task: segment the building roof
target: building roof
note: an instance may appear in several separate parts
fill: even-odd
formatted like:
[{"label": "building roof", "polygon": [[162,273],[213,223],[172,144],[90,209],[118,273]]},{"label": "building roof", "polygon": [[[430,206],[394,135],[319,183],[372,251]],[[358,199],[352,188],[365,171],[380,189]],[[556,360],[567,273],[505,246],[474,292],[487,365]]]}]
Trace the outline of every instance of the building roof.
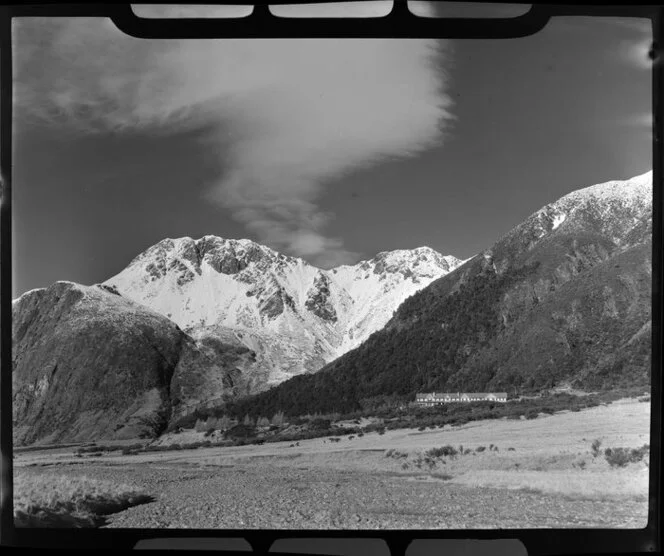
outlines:
[{"label": "building roof", "polygon": [[469,397],[478,398],[485,398],[490,396],[497,397],[508,397],[506,392],[471,393],[466,392],[444,393],[438,393],[434,392],[432,393],[417,393],[415,398],[423,399],[427,399],[434,398],[432,399],[449,398]]}]

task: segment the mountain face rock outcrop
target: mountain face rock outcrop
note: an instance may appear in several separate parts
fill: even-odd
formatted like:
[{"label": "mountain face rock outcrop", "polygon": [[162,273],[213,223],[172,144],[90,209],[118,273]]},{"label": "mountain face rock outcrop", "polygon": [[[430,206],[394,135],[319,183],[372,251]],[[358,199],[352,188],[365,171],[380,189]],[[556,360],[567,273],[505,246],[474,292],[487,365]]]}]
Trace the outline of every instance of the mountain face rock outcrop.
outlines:
[{"label": "mountain face rock outcrop", "polygon": [[[539,210],[483,252],[405,300],[386,325],[358,347],[345,354],[314,375],[292,379],[274,389],[246,400],[247,407],[256,407],[265,414],[279,410],[301,413],[353,410],[384,396],[410,396],[419,391],[506,391],[510,394],[568,384],[588,391],[626,385],[648,386],[650,379],[652,184],[652,171],[629,180],[609,182],[578,190]],[[291,407],[282,407],[280,400],[291,400]]]},{"label": "mountain face rock outcrop", "polygon": [[14,440],[17,445],[24,444],[131,438],[157,434],[166,427],[176,405],[192,406],[206,398],[208,387],[214,386],[215,392],[233,395],[233,388],[241,388],[242,374],[236,364],[250,352],[246,347],[234,351],[221,344],[198,343],[167,318],[123,297],[107,286],[83,286],[69,282],[58,282],[47,288],[28,292],[13,302],[13,404]]},{"label": "mountain face rock outcrop", "polygon": [[263,379],[250,381],[259,392],[293,376],[313,372],[360,343],[386,323],[396,309],[407,297],[458,266],[462,261],[450,256],[444,256],[429,248],[384,252],[369,260],[353,265],[321,270],[297,258],[286,256],[249,240],[227,240],[212,235],[196,240],[191,238],[165,239],[138,256],[119,274],[105,282],[129,298],[166,316],[195,336],[197,328],[207,338],[217,330],[230,329],[242,334],[234,337],[256,353],[257,359],[251,372]]},{"label": "mountain face rock outcrop", "polygon": [[305,307],[321,319],[333,323],[338,320],[337,314],[331,299],[330,286],[330,280],[324,273],[321,273],[315,278],[313,286],[308,292]]},{"label": "mountain face rock outcrop", "polygon": [[249,394],[248,386],[252,379],[251,373],[247,373],[255,362],[256,354],[244,345],[237,342],[226,342],[218,337],[201,336],[197,339],[185,334],[179,360],[173,372],[170,387],[171,410],[169,420],[171,422],[184,415],[191,413],[198,407],[207,405],[212,401],[219,403]]}]

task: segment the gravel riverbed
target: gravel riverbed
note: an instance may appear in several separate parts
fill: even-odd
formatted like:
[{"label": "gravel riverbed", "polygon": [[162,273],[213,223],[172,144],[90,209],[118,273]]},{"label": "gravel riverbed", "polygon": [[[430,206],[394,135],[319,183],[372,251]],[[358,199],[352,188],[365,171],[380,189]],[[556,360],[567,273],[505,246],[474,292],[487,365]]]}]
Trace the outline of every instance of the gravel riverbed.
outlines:
[{"label": "gravel riverbed", "polygon": [[105,465],[100,462],[44,468],[25,468],[22,473],[53,473],[71,475],[85,475],[139,486],[154,497],[154,501],[107,516],[105,527],[120,528],[309,529],[409,529],[452,528],[639,528],[645,526],[647,506],[643,500],[579,500],[563,496],[516,490],[460,486],[426,475],[415,476],[354,470],[295,468],[263,464],[239,465],[189,466],[178,464]]}]

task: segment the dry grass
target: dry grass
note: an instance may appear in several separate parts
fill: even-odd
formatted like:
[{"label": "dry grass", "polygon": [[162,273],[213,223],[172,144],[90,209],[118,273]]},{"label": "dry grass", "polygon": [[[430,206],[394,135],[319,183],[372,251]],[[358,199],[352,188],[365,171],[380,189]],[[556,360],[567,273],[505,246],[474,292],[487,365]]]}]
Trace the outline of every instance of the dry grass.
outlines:
[{"label": "dry grass", "polygon": [[103,522],[103,515],[117,512],[132,506],[148,502],[153,499],[145,493],[129,485],[121,484],[85,477],[75,477],[47,474],[34,474],[24,475],[19,473],[15,478],[14,487],[14,509],[15,523],[17,527],[95,527]]},{"label": "dry grass", "polygon": [[[451,483],[468,486],[517,489],[530,488],[546,493],[582,498],[623,498],[648,497],[648,470],[644,462],[632,463],[623,468],[612,468],[604,456],[604,447],[624,446],[633,449],[650,442],[650,405],[633,400],[622,401],[577,412],[565,412],[532,420],[492,420],[473,422],[462,426],[419,432],[406,429],[388,431],[383,435],[372,433],[351,441],[344,437],[338,442],[331,442],[327,437],[300,441],[299,446],[291,447],[288,441],[271,444],[163,452],[150,452],[127,457],[115,452],[102,457],[110,464],[152,465],[166,462],[177,465],[246,466],[292,466],[296,463],[314,469],[332,468],[365,472],[427,475],[433,472],[449,474]],[[70,451],[59,453],[50,452],[17,454],[15,469],[36,465],[81,463]],[[420,455],[423,459],[430,450],[449,445],[458,448],[463,443],[465,454],[454,457],[437,458],[435,466],[424,465],[419,470],[413,463]],[[601,440],[601,447],[593,458],[592,443],[597,439]],[[499,447],[499,451],[489,451],[490,444]],[[485,451],[477,452],[480,446],[485,446]]]},{"label": "dry grass", "polygon": [[471,487],[489,487],[503,489],[516,489],[526,492],[535,492],[545,494],[563,495],[571,499],[589,499],[600,500],[623,499],[636,499],[645,500],[648,495],[648,472],[643,469],[631,470],[586,472],[566,470],[550,471],[537,471],[527,470],[519,472],[492,470],[477,470],[471,473],[455,476],[453,483]]}]

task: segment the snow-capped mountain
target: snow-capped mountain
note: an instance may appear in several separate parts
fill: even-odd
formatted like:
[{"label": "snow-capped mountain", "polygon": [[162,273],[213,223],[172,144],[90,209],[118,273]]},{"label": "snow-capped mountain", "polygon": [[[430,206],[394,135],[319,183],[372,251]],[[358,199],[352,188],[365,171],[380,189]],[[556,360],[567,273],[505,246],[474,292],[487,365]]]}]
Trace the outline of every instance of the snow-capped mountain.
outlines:
[{"label": "snow-capped mountain", "polygon": [[341,266],[331,270],[332,279],[352,298],[352,306],[344,327],[346,331],[338,355],[357,347],[373,332],[382,328],[391,317],[396,308],[411,295],[426,286],[434,280],[450,272],[465,262],[452,256],[444,256],[429,247],[422,247],[412,250],[398,250],[380,253],[372,259],[360,262],[351,266]]},{"label": "snow-capped mountain", "polygon": [[627,180],[606,182],[574,191],[534,212],[488,248],[452,272],[432,282],[402,303],[388,323],[355,349],[338,358],[313,375],[303,377],[237,403],[236,412],[255,411],[267,416],[284,409],[296,414],[354,411],[389,398],[405,400],[418,392],[497,391],[532,393],[561,386],[590,391],[627,387],[649,389],[651,378],[652,332],[652,171]]},{"label": "snow-capped mountain", "polygon": [[117,288],[123,295],[164,315],[195,336],[233,336],[257,353],[255,388],[261,389],[301,373],[316,371],[328,362],[358,345],[386,323],[400,304],[408,297],[434,280],[443,276],[464,262],[452,256],[444,256],[428,247],[379,253],[372,259],[350,266],[342,266],[329,270],[319,269],[298,258],[287,256],[247,239],[224,239],[209,235],[197,240],[188,237],[163,240],[136,257],[123,271],[104,282]]},{"label": "snow-capped mountain", "polygon": [[525,253],[552,235],[579,234],[580,238],[589,234],[601,235],[619,247],[633,244],[651,233],[652,215],[652,171],[624,180],[614,180],[576,190],[541,208],[505,235],[484,255],[502,259],[499,268],[504,268],[511,260],[516,252]]}]

